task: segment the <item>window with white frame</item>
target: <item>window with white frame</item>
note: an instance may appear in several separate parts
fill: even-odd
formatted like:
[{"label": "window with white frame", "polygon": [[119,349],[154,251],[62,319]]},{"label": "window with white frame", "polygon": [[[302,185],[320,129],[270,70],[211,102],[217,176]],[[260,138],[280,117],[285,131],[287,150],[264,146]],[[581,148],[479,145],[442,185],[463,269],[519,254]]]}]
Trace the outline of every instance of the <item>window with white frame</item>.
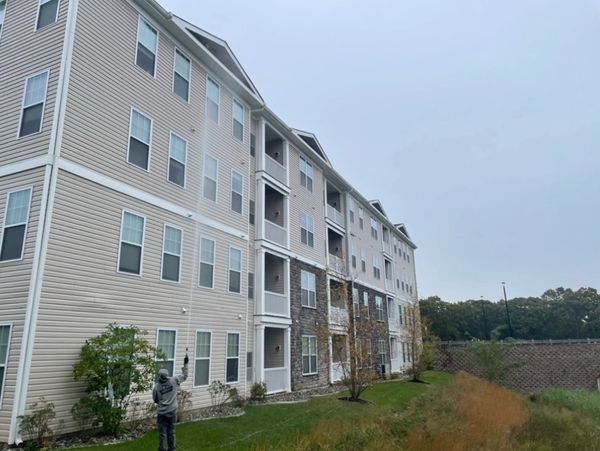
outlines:
[{"label": "window with white frame", "polygon": [[373,256],[373,274],[374,278],[379,280],[381,277],[381,272],[380,261],[379,256]]},{"label": "window with white frame", "polygon": [[0,36],[1,36],[4,20],[5,16],[6,4],[6,0],[0,0]]},{"label": "window with white frame", "polygon": [[143,247],[145,224],[145,218],[141,216],[125,211],[122,218],[121,235],[119,260],[118,271],[133,274],[141,274],[142,268]]},{"label": "window with white frame", "polygon": [[379,340],[378,348],[379,354],[380,364],[385,364],[387,360],[386,344],[385,340]]},{"label": "window with white frame", "polygon": [[173,92],[179,96],[185,101],[189,101],[190,84],[191,74],[191,61],[183,53],[176,49],[175,52],[174,71],[173,88]]},{"label": "window with white frame", "polygon": [[375,297],[376,311],[376,320],[379,321],[383,322],[384,320],[384,315],[383,300],[381,297],[377,296]]},{"label": "window with white frame", "polygon": [[360,305],[359,292],[357,288],[353,288],[352,291],[353,308],[355,317],[360,317]]},{"label": "window with white frame", "polygon": [[366,254],[363,248],[360,249],[361,259],[361,269],[364,274],[366,271]]},{"label": "window with white frame", "polygon": [[301,243],[302,243],[310,247],[314,247],[314,218],[311,216],[301,211],[300,216],[300,221]]},{"label": "window with white frame", "polygon": [[164,232],[163,250],[162,269],[162,279],[170,281],[179,282],[180,280],[180,271],[182,247],[182,240],[183,232],[182,230],[171,226],[165,225]]},{"label": "window with white frame", "polygon": [[226,368],[226,383],[233,383],[238,382],[239,378],[239,333],[227,333]]},{"label": "window with white frame", "polygon": [[242,259],[242,250],[234,248],[230,248],[229,259],[229,291],[235,293],[241,293],[241,281]]},{"label": "window with white frame", "polygon": [[2,398],[7,365],[10,342],[11,332],[11,325],[0,325],[0,399]]},{"label": "window with white frame", "polygon": [[300,178],[300,184],[308,190],[312,192],[313,190],[313,182],[314,172],[312,164],[303,158],[299,156]]},{"label": "window with white frame", "polygon": [[168,180],[184,188],[185,185],[186,168],[187,158],[187,142],[182,138],[171,132],[170,139],[169,166],[168,175]]},{"label": "window with white frame", "polygon": [[215,241],[207,238],[201,238],[200,260],[199,283],[199,287],[209,288],[213,288],[214,280],[215,250]]},{"label": "window with white frame", "polygon": [[167,329],[157,329],[157,360],[159,364],[159,368],[167,369],[170,376],[173,376],[176,348],[176,331]]},{"label": "window with white frame", "polygon": [[231,210],[242,215],[243,195],[243,191],[244,179],[243,175],[235,171],[232,171],[231,186]]},{"label": "window with white frame", "polygon": [[23,100],[19,133],[19,137],[22,137],[37,133],[41,131],[47,92],[49,72],[45,71],[36,75],[31,76],[26,79]]},{"label": "window with white frame", "polygon": [[303,375],[309,375],[318,373],[317,356],[317,336],[302,336],[302,369]]},{"label": "window with white frame", "polygon": [[368,320],[370,317],[369,298],[368,293],[369,292],[365,291],[363,293],[363,308],[365,312],[365,316]]},{"label": "window with white frame", "polygon": [[400,305],[398,306],[399,320],[399,324],[402,325],[404,324],[403,309],[402,305]]},{"label": "window with white frame", "polygon": [[354,210],[355,208],[353,199],[350,198],[348,199],[349,203],[348,207],[349,211],[349,218],[351,223],[354,223],[354,218],[355,214]]},{"label": "window with white frame", "polygon": [[153,125],[151,119],[133,108],[131,112],[129,144],[128,155],[128,162],[147,171],[149,170],[149,166],[151,143],[152,129]]},{"label": "window with white frame", "polygon": [[305,307],[316,308],[316,278],[315,274],[307,271],[301,270],[301,304]]},{"label": "window with white frame", "polygon": [[218,160],[210,155],[206,155],[204,159],[203,178],[203,194],[204,198],[208,199],[216,203],[217,197],[218,168]]},{"label": "window with white frame", "polygon": [[20,260],[23,256],[24,247],[31,203],[32,191],[31,187],[17,191],[13,191],[8,194],[3,227],[1,231],[0,261]]},{"label": "window with white frame", "polygon": [[357,264],[356,247],[354,241],[351,241],[351,260],[352,268],[355,268],[356,270]]},{"label": "window with white frame", "polygon": [[371,216],[370,221],[371,235],[376,241],[378,238],[379,222],[373,218]]},{"label": "window with white frame", "polygon": [[158,33],[155,28],[150,25],[145,19],[140,16],[138,23],[137,48],[136,55],[136,64],[146,72],[153,76],[155,75],[156,61],[156,56],[158,48]]},{"label": "window with white frame", "polygon": [[210,77],[207,77],[206,94],[206,100],[207,116],[212,120],[217,123],[219,122],[220,96],[220,85]]},{"label": "window with white frame", "polygon": [[233,109],[232,113],[233,119],[233,133],[234,137],[235,137],[241,141],[243,141],[244,131],[244,116],[245,108],[241,103],[234,99],[232,109]]},{"label": "window with white frame", "polygon": [[194,369],[194,387],[209,385],[210,373],[211,345],[211,340],[212,336],[211,332],[203,331],[197,331],[196,336],[195,364]]},{"label": "window with white frame", "polygon": [[59,0],[39,0],[39,4],[38,17],[36,29],[40,29],[45,27],[57,21],[58,16],[59,4]]},{"label": "window with white frame", "polygon": [[362,207],[359,207],[359,225],[360,229],[363,229],[364,227],[364,211]]}]

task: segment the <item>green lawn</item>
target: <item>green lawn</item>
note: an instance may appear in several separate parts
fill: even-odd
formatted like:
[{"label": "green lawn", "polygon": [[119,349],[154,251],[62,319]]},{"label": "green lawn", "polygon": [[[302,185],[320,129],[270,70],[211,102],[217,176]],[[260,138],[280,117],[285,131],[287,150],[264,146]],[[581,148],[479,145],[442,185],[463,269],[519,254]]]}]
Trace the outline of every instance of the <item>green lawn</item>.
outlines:
[{"label": "green lawn", "polygon": [[[426,374],[425,379],[432,385],[406,382],[390,382],[378,384],[367,391],[363,397],[372,403],[362,404],[341,401],[336,398],[340,395],[315,398],[305,403],[278,405],[250,406],[246,408],[246,413],[243,417],[195,422],[177,425],[177,449],[181,451],[212,450],[247,450],[251,449],[288,450],[310,430],[325,420],[349,423],[358,422],[360,418],[388,415],[405,408],[411,399],[434,386],[446,383],[453,378],[449,374],[431,372]],[[157,448],[157,434],[155,429],[139,440],[118,445],[81,448],[79,450],[101,449],[111,451],[148,451]]]}]

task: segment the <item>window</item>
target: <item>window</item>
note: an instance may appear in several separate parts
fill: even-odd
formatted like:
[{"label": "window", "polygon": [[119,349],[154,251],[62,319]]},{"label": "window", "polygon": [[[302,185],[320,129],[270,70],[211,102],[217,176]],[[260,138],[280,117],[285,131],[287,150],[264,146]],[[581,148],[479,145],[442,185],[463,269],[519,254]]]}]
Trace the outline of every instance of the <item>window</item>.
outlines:
[{"label": "window", "polygon": [[[165,330],[159,329],[157,332],[157,358],[160,368],[164,368],[168,370],[170,376],[173,376],[175,360],[176,342],[176,330]],[[158,360],[162,357],[165,360]],[[161,352],[163,355],[159,356]]]},{"label": "window", "polygon": [[166,225],[165,224],[164,233],[163,248],[162,271],[162,279],[170,281],[179,282],[180,278],[180,269],[182,245],[182,239],[183,231],[179,229]]},{"label": "window", "polygon": [[203,193],[204,198],[208,199],[216,203],[217,197],[217,191],[218,169],[218,160],[213,157],[209,155],[206,155],[204,161],[204,170]]},{"label": "window", "polygon": [[372,218],[370,218],[371,236],[376,240],[378,239],[378,235],[379,225],[378,221]]},{"label": "window", "polygon": [[384,314],[382,298],[378,296],[375,297],[376,305],[376,320],[379,321],[383,322],[384,320]]},{"label": "window", "polygon": [[366,349],[368,358],[369,366],[372,366],[372,340],[370,339],[366,339]]},{"label": "window", "polygon": [[11,325],[0,325],[0,401],[2,398],[5,378],[6,376],[6,370],[10,343],[11,331]]},{"label": "window", "polygon": [[370,318],[369,299],[368,292],[364,291],[363,294],[363,307],[365,312],[365,316],[368,320]]},{"label": "window", "polygon": [[[0,35],[1,35],[3,24],[5,16],[6,4],[6,0],[0,0]],[[0,386],[0,397],[1,395],[1,384]],[[1,383],[1,378],[0,380],[0,385]]]},{"label": "window", "polygon": [[301,212],[300,215],[301,243],[302,243],[310,247],[314,247],[314,218],[306,213]]},{"label": "window", "polygon": [[399,324],[402,325],[403,325],[404,321],[403,314],[403,308],[400,304],[398,307],[399,315]]},{"label": "window", "polygon": [[145,71],[154,76],[155,74],[156,58],[158,42],[158,33],[147,21],[140,17],[138,24],[137,49],[136,56],[136,64]]},{"label": "window", "polygon": [[301,304],[305,307],[316,308],[316,278],[315,274],[302,270],[301,273]]},{"label": "window", "polygon": [[206,288],[213,288],[214,278],[215,250],[215,241],[205,238],[201,238],[200,261],[199,286]]},{"label": "window", "polygon": [[354,202],[350,197],[349,200],[349,207],[348,205],[349,211],[349,218],[351,223],[354,223],[354,215],[355,217],[354,210]]},{"label": "window", "polygon": [[232,174],[231,185],[231,210],[237,213],[242,214],[243,197],[243,193],[244,177],[239,173],[233,170]]},{"label": "window", "polygon": [[239,333],[227,333],[227,348],[226,375],[226,383],[231,383],[238,382],[239,378]]},{"label": "window", "polygon": [[308,190],[312,192],[313,190],[313,179],[314,173],[312,164],[305,160],[305,159],[301,157],[299,158],[300,174],[300,184]]},{"label": "window", "polygon": [[121,272],[140,275],[142,271],[143,244],[144,239],[145,217],[124,211],[122,219],[121,236],[118,270]]},{"label": "window", "polygon": [[379,340],[379,343],[378,347],[380,363],[384,365],[387,359],[386,356],[386,344],[385,340]]},{"label": "window", "polygon": [[243,141],[244,129],[244,106],[240,103],[234,99],[233,102],[233,110],[232,114],[233,118],[233,133],[234,137],[235,137],[241,141]]},{"label": "window", "polygon": [[251,133],[250,136],[250,154],[253,158],[255,156],[256,152],[256,137],[254,133]]},{"label": "window", "polygon": [[363,229],[364,227],[364,211],[362,207],[359,207],[359,225],[360,229]]},{"label": "window", "polygon": [[381,273],[379,256],[373,256],[373,277],[379,280],[381,277]]},{"label": "window", "polygon": [[19,137],[23,137],[40,132],[42,128],[42,123],[47,92],[47,88],[49,71],[44,72],[27,78],[25,84],[25,88],[22,107]]},{"label": "window", "polygon": [[361,268],[363,273],[366,273],[366,255],[364,249],[362,249],[360,250],[361,258]]},{"label": "window", "polygon": [[229,259],[229,292],[240,293],[241,291],[241,280],[242,258],[242,251],[238,249],[234,248],[230,248]]},{"label": "window", "polygon": [[249,223],[250,225],[254,225],[255,223],[255,201],[251,200],[249,200]]},{"label": "window", "polygon": [[171,132],[170,139],[169,166],[168,179],[171,182],[183,187],[185,186],[186,165],[187,159],[187,142],[183,139]]},{"label": "window", "polygon": [[302,369],[303,375],[309,375],[318,373],[317,361],[317,340],[316,336],[302,336]]},{"label": "window", "polygon": [[357,261],[355,243],[353,242],[351,242],[351,263],[353,268],[356,268],[357,266]]},{"label": "window", "polygon": [[23,256],[24,246],[31,202],[32,190],[31,188],[21,190],[12,192],[8,194],[3,227],[1,231],[1,237],[2,241],[0,251],[0,261],[20,260]]},{"label": "window", "polygon": [[59,6],[59,0],[39,0],[39,7],[37,25],[36,29],[40,29],[45,27],[57,21],[58,12]]},{"label": "window", "polygon": [[173,92],[179,96],[185,101],[189,101],[191,70],[191,61],[178,50],[175,50],[174,74],[173,85]]},{"label": "window", "polygon": [[220,87],[212,78],[208,77],[207,80],[206,94],[207,100],[207,116],[212,120],[217,123],[219,122],[220,95]]},{"label": "window", "polygon": [[211,340],[212,336],[211,332],[197,331],[196,336],[195,364],[194,371],[194,387],[209,385],[210,375]]},{"label": "window", "polygon": [[353,308],[355,317],[360,317],[360,309],[359,294],[358,289],[354,288],[353,287],[352,292]]},{"label": "window", "polygon": [[149,170],[149,165],[152,130],[152,120],[135,109],[132,109],[130,123],[130,131],[128,155],[128,162],[147,171]]},{"label": "window", "polygon": [[247,281],[248,288],[247,286],[248,293],[248,297],[249,299],[253,299],[254,297],[254,273],[248,272],[248,283]]}]

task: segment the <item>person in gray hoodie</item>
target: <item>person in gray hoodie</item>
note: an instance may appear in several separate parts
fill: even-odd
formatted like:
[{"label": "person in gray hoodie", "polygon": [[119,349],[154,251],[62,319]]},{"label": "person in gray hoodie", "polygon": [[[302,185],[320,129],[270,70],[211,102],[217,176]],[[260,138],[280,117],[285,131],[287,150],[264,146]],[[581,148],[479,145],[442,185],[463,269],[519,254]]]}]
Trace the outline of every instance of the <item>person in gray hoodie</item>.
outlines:
[{"label": "person in gray hoodie", "polygon": [[158,411],[157,424],[159,435],[159,451],[167,451],[166,445],[168,444],[168,451],[175,451],[175,426],[177,419],[177,410],[178,406],[177,399],[177,393],[179,386],[188,378],[188,368],[189,358],[186,352],[182,369],[182,374],[170,377],[167,369],[160,369],[158,380],[153,389],[153,400],[158,406]]}]

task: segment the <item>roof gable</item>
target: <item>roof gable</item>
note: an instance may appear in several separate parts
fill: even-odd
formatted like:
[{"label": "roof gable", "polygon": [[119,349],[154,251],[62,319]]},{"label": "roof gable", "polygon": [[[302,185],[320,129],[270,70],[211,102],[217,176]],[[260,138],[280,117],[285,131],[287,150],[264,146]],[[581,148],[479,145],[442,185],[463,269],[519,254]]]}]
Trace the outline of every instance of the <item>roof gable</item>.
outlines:
[{"label": "roof gable", "polygon": [[371,199],[370,204],[376,209],[383,215],[387,218],[389,219],[383,207],[383,206],[379,200],[372,200]]},{"label": "roof gable", "polygon": [[318,141],[317,137],[312,133],[296,129],[292,129],[293,133],[297,136],[314,151],[316,155],[328,165],[331,166],[331,164],[324,150]]}]

